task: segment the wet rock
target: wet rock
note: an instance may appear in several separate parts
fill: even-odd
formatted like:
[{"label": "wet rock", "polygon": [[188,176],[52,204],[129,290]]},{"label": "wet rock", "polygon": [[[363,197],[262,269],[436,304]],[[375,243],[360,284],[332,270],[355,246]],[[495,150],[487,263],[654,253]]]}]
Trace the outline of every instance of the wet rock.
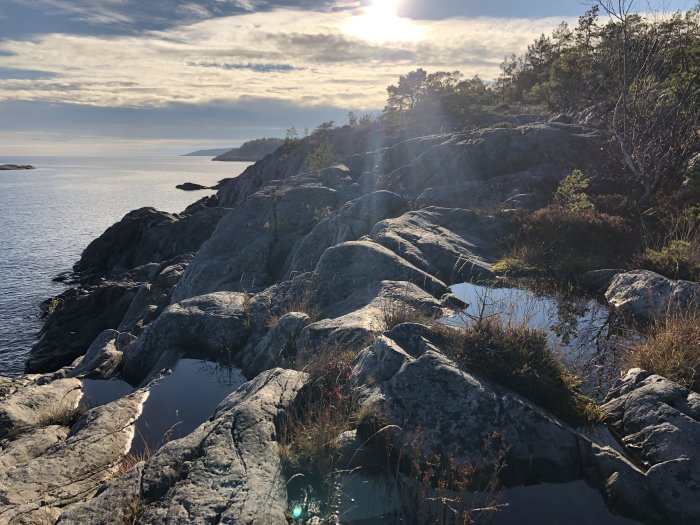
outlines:
[{"label": "wet rock", "polygon": [[330,247],[343,242],[356,240],[369,233],[377,222],[389,218],[399,216],[407,210],[407,205],[404,199],[393,193],[381,190],[345,203],[339,210],[326,219],[322,220],[303,240],[294,254],[289,273],[301,273],[313,270],[324,251]]},{"label": "wet rock", "polygon": [[244,345],[250,331],[248,312],[250,298],[247,294],[232,292],[218,292],[193,298],[169,306],[152,324],[147,327],[133,346],[124,356],[121,374],[124,379],[132,384],[136,385],[160,370],[173,365],[177,358],[183,357],[229,361]]},{"label": "wet rock", "polygon": [[[140,518],[142,522],[156,525],[168,523],[213,523],[286,524],[287,494],[278,448],[276,422],[282,412],[294,401],[299,390],[305,383],[307,375],[294,371],[276,369],[264,373],[240,388],[224,400],[212,418],[187,437],[166,444],[147,462],[139,479],[134,481],[140,488],[141,511]],[[97,518],[107,503],[89,505],[81,516],[90,523]]]},{"label": "wet rock", "polygon": [[[74,504],[84,498],[91,498],[100,488],[102,483],[110,478],[114,469],[128,451],[134,432],[133,424],[140,413],[142,404],[148,394],[143,391],[139,391],[107,405],[88,411],[71,430],[64,440],[58,441],[39,456],[25,455],[23,460],[16,462],[17,456],[12,452],[15,463],[9,468],[0,470],[0,523],[26,523],[29,516],[57,516],[59,510]],[[6,453],[2,450],[0,457]]]},{"label": "wet rock", "polygon": [[697,523],[700,519],[700,432],[700,395],[685,388],[665,378],[634,368],[613,387],[603,408],[606,412],[606,420],[621,438],[627,450],[650,467],[646,476],[657,508],[670,522],[682,524]]},{"label": "wet rock", "polygon": [[700,284],[687,281],[675,281],[664,277],[656,273],[645,270],[636,270],[631,272],[621,273],[615,276],[605,294],[609,303],[621,312],[631,315],[645,321],[651,321],[657,319],[663,319],[668,312],[677,308],[684,309],[694,304],[700,304]]},{"label": "wet rock", "polygon": [[30,170],[35,169],[33,166],[29,165],[4,164],[3,164],[1,165],[0,166],[0,171],[7,170],[7,171],[12,170]]},{"label": "wet rock", "polygon": [[115,330],[106,330],[95,339],[89,348],[81,361],[70,373],[71,377],[98,379],[109,379],[114,377],[121,363],[124,353],[130,349],[135,343],[137,338],[129,333],[121,333]]},{"label": "wet rock", "polygon": [[460,209],[431,208],[407,213],[398,218],[382,221],[373,228],[371,236],[374,241],[388,248],[420,269],[443,280],[450,283],[476,279],[492,278],[494,274],[490,262],[494,261],[495,251],[492,241],[499,237],[499,223],[494,217],[482,217],[471,211]]}]

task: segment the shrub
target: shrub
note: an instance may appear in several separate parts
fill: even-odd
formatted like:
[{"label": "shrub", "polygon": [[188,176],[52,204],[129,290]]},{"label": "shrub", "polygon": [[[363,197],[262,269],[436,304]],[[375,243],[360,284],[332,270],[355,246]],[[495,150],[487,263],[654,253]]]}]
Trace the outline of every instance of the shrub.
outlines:
[{"label": "shrub", "polygon": [[508,267],[536,268],[541,272],[564,274],[577,274],[589,270],[624,265],[632,255],[635,247],[634,236],[628,223],[620,217],[603,214],[592,209],[580,212],[571,211],[557,205],[552,205],[526,216],[515,217],[515,232],[507,246],[506,258],[515,259],[518,263],[511,261]]},{"label": "shrub", "polygon": [[654,250],[648,247],[643,254],[635,260],[640,268],[651,270],[674,279],[700,280],[700,246],[697,242],[693,243],[683,240],[672,240],[665,246],[659,250]]},{"label": "shrub", "polygon": [[586,191],[589,186],[590,180],[586,178],[580,170],[576,169],[570,175],[563,179],[555,193],[554,199],[556,203],[570,211],[575,212],[581,212],[593,209],[595,205],[590,201]]},{"label": "shrub", "polygon": [[308,170],[312,173],[317,173],[324,169],[329,167],[336,163],[339,159],[339,158],[333,151],[331,144],[327,140],[323,140],[311,154],[309,160],[309,165]]},{"label": "shrub", "polygon": [[465,326],[457,343],[449,349],[450,356],[464,368],[480,372],[507,387],[573,425],[580,425],[597,421],[599,417],[598,409],[594,402],[580,391],[580,379],[566,370],[559,356],[548,346],[546,332],[537,329],[533,330],[524,325],[511,325],[495,318],[487,318]]},{"label": "shrub", "polygon": [[700,391],[700,310],[696,307],[685,311],[672,311],[662,320],[657,321],[648,329],[646,341],[633,346],[630,350],[627,365],[631,367],[638,367],[663,376],[697,392]]}]

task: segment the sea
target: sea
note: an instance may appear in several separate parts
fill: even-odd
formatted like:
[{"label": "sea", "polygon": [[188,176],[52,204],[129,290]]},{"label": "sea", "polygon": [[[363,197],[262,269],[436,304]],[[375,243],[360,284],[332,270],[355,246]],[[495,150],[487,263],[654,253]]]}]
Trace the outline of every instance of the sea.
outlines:
[{"label": "sea", "polygon": [[176,185],[187,181],[210,186],[222,179],[238,176],[251,163],[229,162],[214,162],[208,157],[0,157],[0,164],[32,164],[36,170],[0,171],[0,375],[16,376],[23,373],[25,361],[42,325],[39,306],[43,300],[58,295],[66,289],[66,285],[51,280],[56,276],[71,269],[89,243],[131,210],[147,206],[170,212],[181,212],[191,203],[214,192],[210,190],[187,192],[176,189]]}]

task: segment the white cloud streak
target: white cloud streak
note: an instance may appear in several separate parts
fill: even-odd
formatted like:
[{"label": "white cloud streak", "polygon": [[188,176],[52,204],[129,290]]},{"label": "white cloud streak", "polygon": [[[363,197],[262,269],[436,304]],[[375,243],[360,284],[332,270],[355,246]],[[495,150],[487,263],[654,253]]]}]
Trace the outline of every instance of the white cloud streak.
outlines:
[{"label": "white cloud streak", "polygon": [[[61,34],[42,35],[31,41],[0,41],[0,68],[44,70],[57,76],[42,80],[0,80],[0,100],[38,100],[115,107],[160,107],[174,102],[198,104],[216,101],[237,101],[246,96],[277,99],[301,105],[329,105],[359,109],[375,109],[383,106],[386,86],[411,69],[422,67],[429,71],[458,69],[469,75],[478,74],[485,78],[496,78],[503,55],[523,51],[533,38],[555,26],[561,19],[450,19],[438,21],[414,21],[421,36],[417,41],[379,43],[362,40],[347,34],[351,11],[324,12],[278,9],[207,20],[162,31],[152,31],[136,36],[92,36]],[[202,67],[201,64],[256,64],[249,68]],[[236,0],[237,4],[254,8],[256,2]]]}]

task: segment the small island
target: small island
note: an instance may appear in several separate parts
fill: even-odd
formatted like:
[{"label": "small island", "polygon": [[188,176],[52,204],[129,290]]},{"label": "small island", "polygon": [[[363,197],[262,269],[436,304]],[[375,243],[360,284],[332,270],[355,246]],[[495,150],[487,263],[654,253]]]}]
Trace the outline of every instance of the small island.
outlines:
[{"label": "small island", "polygon": [[4,164],[0,164],[0,170],[4,171],[15,170],[29,170],[36,169],[32,166],[30,165],[26,165]]}]

